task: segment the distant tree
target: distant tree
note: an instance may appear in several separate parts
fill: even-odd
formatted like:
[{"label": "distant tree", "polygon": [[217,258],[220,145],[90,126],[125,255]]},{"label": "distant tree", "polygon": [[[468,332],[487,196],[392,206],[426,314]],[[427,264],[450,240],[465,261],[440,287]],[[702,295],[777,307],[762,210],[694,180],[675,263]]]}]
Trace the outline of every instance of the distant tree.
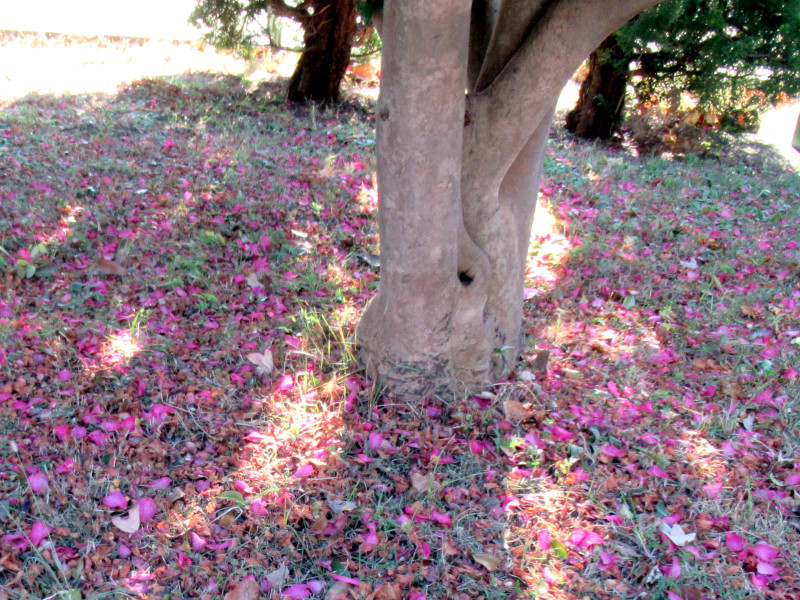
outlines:
[{"label": "distant tree", "polygon": [[617,124],[621,119],[620,100],[631,81],[640,104],[680,98],[680,92],[687,92],[697,98],[699,109],[717,115],[722,127],[729,129],[749,129],[758,123],[758,111],[800,91],[800,0],[669,0],[642,13],[605,41],[590,57],[590,72],[582,85],[578,103],[567,119],[567,128],[585,137],[608,137],[611,133],[606,123]]},{"label": "distant tree", "polygon": [[197,25],[204,25],[212,30],[205,38],[218,48],[232,49],[246,54],[251,50],[257,37],[263,32],[254,27],[258,19],[268,14],[291,18],[300,24],[304,31],[304,48],[288,85],[287,98],[292,101],[309,101],[325,102],[338,101],[340,86],[350,61],[351,49],[356,31],[357,0],[304,0],[297,2],[281,0],[198,0],[190,19]]}]

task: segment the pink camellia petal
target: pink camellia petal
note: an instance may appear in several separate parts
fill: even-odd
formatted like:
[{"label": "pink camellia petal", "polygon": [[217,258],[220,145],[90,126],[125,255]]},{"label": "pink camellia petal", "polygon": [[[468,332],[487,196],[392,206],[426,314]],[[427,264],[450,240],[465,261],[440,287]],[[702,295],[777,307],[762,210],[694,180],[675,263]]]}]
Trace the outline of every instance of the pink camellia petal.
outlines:
[{"label": "pink camellia petal", "polygon": [[29,537],[34,546],[38,547],[42,540],[48,536],[52,529],[48,527],[40,520],[34,523]]},{"label": "pink camellia petal", "polygon": [[340,575],[336,573],[331,573],[331,577],[336,580],[356,586],[358,586],[360,582],[357,579]]},{"label": "pink camellia petal", "polygon": [[192,548],[195,552],[200,552],[205,548],[207,544],[207,540],[196,534],[197,533],[192,532],[190,537]]},{"label": "pink camellia petal", "polygon": [[377,432],[370,432],[369,436],[368,445],[370,450],[375,450],[380,449],[383,443],[383,437],[381,433]]},{"label": "pink camellia petal", "polygon": [[131,556],[132,552],[130,548],[126,545],[120,543],[117,547],[117,552],[120,558],[127,558]]},{"label": "pink camellia petal", "polygon": [[524,438],[525,442],[532,446],[542,450],[546,448],[546,444],[543,442],[535,432],[527,433]]},{"label": "pink camellia petal", "polygon": [[153,499],[145,497],[137,500],[140,516],[140,522],[144,523],[154,518],[157,513],[157,507],[156,503]]},{"label": "pink camellia petal", "polygon": [[649,445],[655,445],[659,443],[659,438],[652,434],[647,433],[642,435],[640,439],[644,444]]},{"label": "pink camellia petal", "polygon": [[556,574],[548,567],[544,567],[542,570],[542,576],[549,585],[558,581]]},{"label": "pink camellia petal", "polygon": [[128,500],[122,493],[118,491],[114,491],[105,496],[102,501],[104,505],[110,508],[119,509],[123,509],[127,508],[128,504]]},{"label": "pink camellia petal", "polygon": [[551,428],[551,433],[560,441],[565,441],[572,438],[573,434],[567,430],[559,426],[555,425]]},{"label": "pink camellia petal", "polygon": [[682,573],[681,567],[677,557],[673,557],[672,564],[662,568],[662,570],[667,577],[672,579],[676,579],[680,577]]},{"label": "pink camellia petal", "polygon": [[35,473],[28,476],[28,481],[32,491],[38,494],[44,493],[49,487],[49,483],[48,479],[46,475],[42,473]]},{"label": "pink camellia petal", "polygon": [[431,520],[435,522],[450,527],[452,523],[451,517],[445,514],[439,512],[433,509],[430,514]]},{"label": "pink camellia petal", "polygon": [[782,569],[765,562],[757,562],[757,573],[764,575],[774,575],[779,573]]},{"label": "pink camellia petal", "polygon": [[769,581],[765,575],[753,573],[752,578],[752,583],[755,588],[760,591],[769,585]]},{"label": "pink camellia petal", "polygon": [[722,484],[721,481],[714,484],[710,484],[701,486],[703,490],[711,499],[718,499],[722,488]]},{"label": "pink camellia petal", "polygon": [[740,536],[734,533],[728,532],[726,535],[726,546],[730,551],[735,552],[739,552],[743,550],[745,545],[745,540]]},{"label": "pink camellia petal", "polygon": [[545,529],[541,529],[537,534],[537,539],[540,547],[543,552],[549,550],[551,543],[551,537],[549,531]]},{"label": "pink camellia petal", "polygon": [[193,563],[192,559],[183,553],[179,551],[176,556],[176,562],[179,568],[185,568],[190,567]]},{"label": "pink camellia petal", "polygon": [[165,476],[158,479],[152,481],[147,484],[150,487],[157,489],[165,489],[170,486],[172,481],[170,477]]},{"label": "pink camellia petal", "polygon": [[794,472],[796,473],[789,474],[784,481],[784,485],[789,486],[800,485],[800,472]]},{"label": "pink camellia petal", "polygon": [[310,587],[305,584],[295,584],[290,586],[285,590],[280,594],[293,600],[304,600],[310,597],[311,593]]},{"label": "pink camellia petal", "polygon": [[259,516],[265,516],[269,515],[269,511],[265,502],[262,498],[257,498],[250,503],[250,508],[254,515]]},{"label": "pink camellia petal", "polygon": [[600,552],[600,564],[597,566],[602,570],[607,570],[613,567],[618,557],[615,553],[610,553]]},{"label": "pink camellia petal", "polygon": [[607,443],[600,452],[607,456],[619,458],[623,458],[627,456],[627,453],[621,449],[609,443]]},{"label": "pink camellia petal", "polygon": [[244,437],[244,440],[251,442],[257,442],[266,441],[272,439],[271,437],[265,434],[258,431],[251,431],[248,435]]},{"label": "pink camellia petal", "polygon": [[311,592],[315,594],[319,594],[325,587],[325,583],[320,580],[312,580],[306,584],[311,591]]},{"label": "pink camellia petal", "polygon": [[683,598],[674,592],[670,591],[667,591],[666,593],[669,600],[683,600]]},{"label": "pink camellia petal", "polygon": [[253,489],[249,484],[245,482],[240,480],[235,480],[234,485],[235,489],[244,494],[250,494],[255,493]]},{"label": "pink camellia petal", "polygon": [[669,475],[661,468],[654,464],[647,472],[651,475],[663,478],[669,478]]},{"label": "pink camellia petal", "polygon": [[427,600],[427,596],[422,592],[416,591],[409,593],[408,600]]},{"label": "pink camellia petal", "polygon": [[292,376],[287,374],[282,377],[279,381],[277,386],[278,390],[282,392],[286,392],[292,389],[293,385],[293,381]]},{"label": "pink camellia petal", "polygon": [[311,476],[314,472],[313,464],[312,466],[311,463],[307,463],[299,468],[293,475],[293,477],[298,478],[303,478]]},{"label": "pink camellia petal", "polygon": [[581,528],[577,528],[571,534],[569,540],[572,545],[581,548],[588,548],[594,545],[599,545],[603,543],[603,538],[598,534]]},{"label": "pink camellia petal", "polygon": [[762,561],[766,562],[770,562],[779,556],[779,551],[774,547],[764,543],[758,543],[750,551],[758,558]]},{"label": "pink camellia petal", "polygon": [[62,369],[58,374],[58,379],[62,381],[64,381],[68,380],[72,378],[72,372],[66,369]]},{"label": "pink camellia petal", "polygon": [[53,428],[53,432],[59,440],[63,442],[67,440],[69,436],[69,425],[65,424],[57,426]]}]

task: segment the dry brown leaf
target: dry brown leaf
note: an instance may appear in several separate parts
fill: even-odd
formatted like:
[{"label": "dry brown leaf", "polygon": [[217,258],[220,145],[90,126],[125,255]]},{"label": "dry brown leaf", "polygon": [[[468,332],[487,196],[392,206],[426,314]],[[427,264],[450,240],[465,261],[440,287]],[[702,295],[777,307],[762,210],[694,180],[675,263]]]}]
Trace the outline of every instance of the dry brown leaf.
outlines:
[{"label": "dry brown leaf", "polygon": [[411,473],[411,486],[413,490],[419,494],[427,493],[431,489],[432,481],[432,474],[424,475],[416,471]]},{"label": "dry brown leaf", "polygon": [[531,415],[530,411],[524,407],[522,403],[512,400],[505,400],[503,403],[503,409],[505,417],[507,420],[516,422],[523,421],[530,417]]},{"label": "dry brown leaf", "polygon": [[166,498],[169,503],[174,503],[185,496],[185,494],[182,489],[178,488],[174,488],[167,496]]},{"label": "dry brown leaf", "polygon": [[264,349],[263,353],[254,352],[247,355],[247,360],[256,365],[256,374],[261,375],[270,375],[274,367],[273,357],[271,351],[268,349]]},{"label": "dry brown leaf", "polygon": [[347,598],[349,590],[349,585],[345,582],[339,581],[335,581],[328,590],[325,595],[325,600],[343,600]]},{"label": "dry brown leaf", "polygon": [[327,528],[328,522],[328,518],[324,515],[320,514],[314,521],[309,528],[310,531],[315,534],[323,532]]},{"label": "dry brown leaf", "polygon": [[259,287],[263,287],[258,278],[255,272],[251,272],[246,278],[246,282],[249,286],[254,288]]},{"label": "dry brown leaf", "polygon": [[473,560],[491,572],[496,570],[502,563],[502,559],[493,555],[485,553],[473,553],[472,556]]},{"label": "dry brown leaf", "polygon": [[345,501],[331,500],[329,503],[330,508],[334,513],[339,514],[342,512],[351,512],[357,508],[357,504],[352,501]]},{"label": "dry brown leaf", "polygon": [[284,565],[279,568],[266,576],[266,578],[270,583],[275,590],[281,590],[286,584],[290,576],[289,569]]},{"label": "dry brown leaf", "polygon": [[138,503],[137,505],[132,506],[128,513],[127,517],[116,516],[111,518],[112,523],[119,529],[124,532],[131,534],[137,532],[140,526],[140,516]]},{"label": "dry brown leaf", "polygon": [[124,277],[128,274],[127,270],[117,263],[106,259],[100,256],[97,262],[97,270],[104,275]]},{"label": "dry brown leaf", "polygon": [[532,365],[532,369],[536,372],[543,374],[547,374],[547,371],[550,354],[549,350],[540,350],[537,354]]},{"label": "dry brown leaf", "polygon": [[681,595],[687,600],[702,600],[703,596],[702,592],[697,588],[687,584],[681,585]]},{"label": "dry brown leaf", "polygon": [[257,600],[260,592],[259,586],[255,580],[251,579],[244,579],[239,582],[236,587],[225,595],[224,600]]}]

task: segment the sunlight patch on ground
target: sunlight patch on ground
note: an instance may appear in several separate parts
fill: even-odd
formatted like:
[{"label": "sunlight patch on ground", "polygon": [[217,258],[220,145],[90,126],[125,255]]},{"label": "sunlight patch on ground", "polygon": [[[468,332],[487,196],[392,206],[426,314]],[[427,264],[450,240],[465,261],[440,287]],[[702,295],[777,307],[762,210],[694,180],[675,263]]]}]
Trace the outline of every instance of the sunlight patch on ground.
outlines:
[{"label": "sunlight patch on ground", "polygon": [[6,34],[8,38],[0,48],[0,63],[5,66],[0,77],[0,101],[14,100],[33,93],[44,94],[56,94],[115,93],[119,86],[145,77],[167,76],[208,71],[245,76],[252,80],[291,75],[297,58],[293,52],[268,55],[247,61],[226,53],[218,53],[211,46],[198,42],[174,42],[134,39],[112,40],[105,38],[80,39],[34,34],[10,37]]},{"label": "sunlight patch on ground", "polygon": [[109,336],[101,348],[99,354],[101,359],[100,362],[103,367],[121,367],[127,365],[143,348],[141,341],[138,335],[133,334],[128,330],[118,330]]},{"label": "sunlight patch on ground", "polygon": [[534,289],[526,290],[526,298],[535,293],[535,290],[552,289],[558,279],[557,268],[565,260],[570,248],[570,242],[557,231],[555,217],[550,209],[549,203],[540,196],[534,216],[531,234],[531,242],[529,251],[533,256],[529,258],[526,279],[526,285],[532,285]]}]

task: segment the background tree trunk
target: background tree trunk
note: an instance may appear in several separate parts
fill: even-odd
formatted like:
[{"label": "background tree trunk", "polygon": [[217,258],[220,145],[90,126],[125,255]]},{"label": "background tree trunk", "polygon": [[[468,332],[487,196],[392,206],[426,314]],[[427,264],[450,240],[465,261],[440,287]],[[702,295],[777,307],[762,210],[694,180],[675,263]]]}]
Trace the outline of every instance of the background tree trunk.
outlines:
[{"label": "background tree trunk", "polygon": [[574,109],[567,115],[566,122],[567,129],[578,136],[589,139],[608,139],[620,121],[624,103],[629,71],[624,52],[617,42],[616,34],[611,34],[590,56],[588,73],[580,88],[578,101]]},{"label": "background tree trunk", "polygon": [[313,5],[313,13],[304,23],[304,49],[289,83],[287,97],[290,101],[299,102],[303,101],[334,102],[339,99],[339,87],[350,61],[351,48],[356,28],[357,7],[355,0],[314,0]]},{"label": "background tree trunk", "polygon": [[800,116],[799,114],[797,123],[792,142],[793,147],[800,152]]}]

